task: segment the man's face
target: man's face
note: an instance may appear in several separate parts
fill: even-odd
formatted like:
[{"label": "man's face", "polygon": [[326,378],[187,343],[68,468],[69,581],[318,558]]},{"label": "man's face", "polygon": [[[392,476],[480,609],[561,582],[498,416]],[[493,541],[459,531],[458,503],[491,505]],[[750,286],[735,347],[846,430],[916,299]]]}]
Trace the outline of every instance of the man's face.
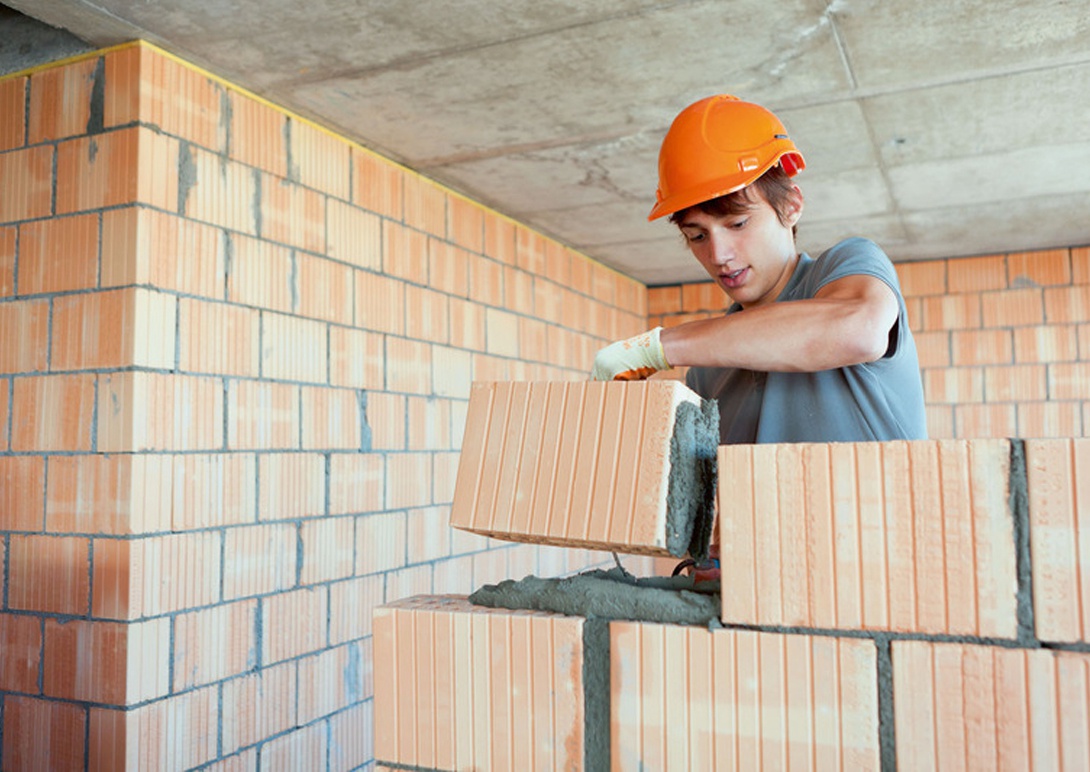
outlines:
[{"label": "man's face", "polygon": [[796,187],[796,196],[786,217],[787,223],[781,223],[774,209],[757,191],[751,191],[752,204],[741,214],[719,215],[707,214],[693,207],[678,224],[691,252],[720,287],[736,302],[747,308],[773,302],[786,285],[797,262],[792,226],[797,222],[802,210],[802,193]]}]

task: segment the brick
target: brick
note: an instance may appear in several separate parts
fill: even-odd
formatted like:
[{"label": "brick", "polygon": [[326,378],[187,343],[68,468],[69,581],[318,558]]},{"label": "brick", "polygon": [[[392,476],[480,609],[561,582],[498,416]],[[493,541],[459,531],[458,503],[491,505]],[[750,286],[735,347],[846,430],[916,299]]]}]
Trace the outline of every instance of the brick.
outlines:
[{"label": "brick", "polygon": [[401,450],[406,449],[407,399],[404,395],[379,392],[368,393],[368,413],[372,434],[372,450]]},{"label": "brick", "polygon": [[611,762],[614,769],[733,769],[812,768],[878,769],[880,765],[876,652],[872,641],[728,630],[711,631],[692,627],[614,621],[610,625],[611,696],[610,701]]},{"label": "brick", "polygon": [[925,399],[928,404],[945,403],[954,404],[977,403],[982,402],[984,397],[984,384],[983,369],[978,367],[963,367],[925,370],[921,373]]},{"label": "brick", "polygon": [[44,506],[45,474],[45,460],[39,456],[0,456],[0,513],[3,513],[5,531],[38,531],[42,529]]},{"label": "brick", "polygon": [[456,194],[452,194],[449,199],[447,213],[448,218],[447,231],[452,242],[473,252],[482,252],[484,248],[484,221],[491,213],[482,208],[480,204]]},{"label": "brick", "polygon": [[432,385],[431,345],[425,342],[393,337],[388,337],[386,343],[387,390],[395,392],[422,394],[430,394]]},{"label": "brick", "polygon": [[503,269],[504,307],[508,310],[523,314],[535,314],[535,280],[533,276],[514,267],[504,265]]},{"label": "brick", "polygon": [[514,358],[520,358],[518,333],[519,327],[519,317],[513,314],[493,308],[485,308],[486,351],[491,354]]},{"label": "brick", "polygon": [[355,326],[368,330],[403,335],[405,330],[405,283],[388,277],[359,270],[356,274],[355,301]]},{"label": "brick", "polygon": [[1071,259],[1070,251],[1066,249],[1046,250],[1008,254],[1007,259],[1010,286],[1015,288],[1023,286],[1042,286],[1070,284],[1072,280]]},{"label": "brick", "polygon": [[231,142],[228,152],[231,159],[256,167],[277,177],[286,177],[288,153],[286,137],[287,117],[282,111],[270,105],[229,89],[228,95],[231,123]]},{"label": "brick", "polygon": [[468,287],[469,300],[493,306],[500,306],[504,304],[505,280],[505,266],[501,263],[488,258],[471,255],[467,259],[469,272]]},{"label": "brick", "polygon": [[1021,404],[1017,406],[1018,437],[1041,438],[1080,437],[1087,436],[1086,427],[1081,415],[1081,406],[1079,402],[1047,402],[1043,403]]},{"label": "brick", "polygon": [[349,199],[349,195],[352,169],[349,144],[342,138],[314,124],[294,118],[289,118],[290,156],[292,167],[289,171],[292,178],[307,187],[343,200]]},{"label": "brick", "polygon": [[5,379],[0,379],[0,451],[6,451],[10,450],[10,416],[11,384],[9,380]]},{"label": "brick", "polygon": [[[384,589],[384,578],[381,574],[333,582],[329,587],[330,597],[330,644],[334,646],[368,637],[372,635],[372,613],[375,608],[383,603]],[[361,698],[366,698],[372,696],[369,689]],[[368,641],[366,654],[370,654]],[[366,665],[370,666],[369,657]]]},{"label": "brick", "polygon": [[[341,201],[330,200],[328,204],[328,244],[325,253],[331,258],[352,266],[377,271],[382,270],[383,246],[383,236],[388,230],[388,225],[373,213]],[[423,281],[426,277],[418,275],[405,277],[417,281]]]},{"label": "brick", "polygon": [[1012,334],[1009,329],[991,330],[954,331],[951,335],[952,365],[957,366],[965,366],[991,364],[1009,364],[1012,360]]},{"label": "brick", "polygon": [[457,471],[460,459],[460,452],[455,450],[448,452],[438,452],[433,455],[433,498],[438,503],[447,503],[452,502],[456,485]]},{"label": "brick", "polygon": [[[139,502],[157,514],[164,511],[169,515],[170,489],[158,485],[160,476],[149,474],[146,479],[139,473],[143,470],[142,459],[129,455],[97,455],[57,456],[50,458],[45,516],[46,530],[55,533],[128,534],[139,524],[133,512],[133,465],[140,465],[137,474],[147,481],[148,496]],[[169,516],[158,524],[156,530],[169,528]]]},{"label": "brick", "polygon": [[352,146],[351,150],[352,166],[352,199],[354,203],[381,215],[397,220],[402,220],[405,179],[412,174],[390,161],[364,148]]},{"label": "brick", "polygon": [[384,488],[385,474],[384,459],[382,455],[369,453],[331,453],[329,465],[329,514],[334,515],[378,511],[384,509]]},{"label": "brick", "polygon": [[171,687],[173,691],[180,691],[224,680],[251,670],[257,663],[255,625],[257,601],[249,600],[177,615],[173,621],[173,679]]},{"label": "brick", "polygon": [[256,236],[259,212],[264,227],[267,207],[257,205],[257,196],[260,189],[262,205],[266,200],[266,186],[276,184],[268,182],[271,178],[241,163],[228,160],[223,156],[185,143],[180,149],[179,164],[185,170],[183,196],[170,211],[177,211],[187,217],[252,236]]},{"label": "brick", "polygon": [[1008,506],[1010,459],[1009,442],[1001,440],[931,440],[916,441],[730,446],[719,447],[719,538],[724,584],[748,590],[723,594],[722,618],[725,623],[974,635],[1012,638],[1016,633],[1016,576],[1012,521]]},{"label": "brick", "polygon": [[[419,283],[428,283],[428,237],[424,234],[406,227],[400,223],[382,220],[381,225],[382,260],[381,269],[385,274]],[[333,242],[333,237],[331,233],[331,247]],[[331,220],[333,209],[331,203]]]},{"label": "brick", "polygon": [[948,260],[929,260],[916,262],[898,262],[894,264],[898,277],[902,292],[905,297],[917,297],[927,295],[942,295],[948,293],[946,279]]},{"label": "brick", "polygon": [[327,327],[324,323],[276,313],[263,313],[262,318],[261,368],[262,376],[269,379],[321,383],[328,383]]},{"label": "brick", "polygon": [[306,585],[316,584],[351,577],[354,571],[354,551],[355,547],[354,518],[326,518],[305,522],[300,527],[299,537],[302,544],[302,555],[300,573],[300,583]]},{"label": "brick", "polygon": [[486,347],[486,325],[485,308],[477,304],[456,298],[450,298],[450,344],[455,347],[475,351],[484,351]]},{"label": "brick", "polygon": [[1053,364],[1048,366],[1048,388],[1049,398],[1053,400],[1070,400],[1085,399],[1090,390],[1090,362]]},{"label": "brick", "polygon": [[465,400],[469,397],[472,380],[472,357],[469,352],[435,345],[431,350],[433,367],[432,378],[432,393],[438,397],[447,397]]},{"label": "brick", "polygon": [[1044,289],[1045,314],[1049,324],[1058,324],[1090,321],[1090,285],[1079,285],[1072,287],[1057,287]]},{"label": "brick", "polygon": [[1026,451],[1034,612],[1037,634],[1042,640],[1065,642],[1090,642],[1090,630],[1087,626],[1090,619],[1090,490],[1090,440],[1079,438],[1027,440]]},{"label": "brick", "polygon": [[267,239],[321,254],[326,248],[326,209],[324,197],[317,192],[285,180],[261,174],[260,191],[260,212],[261,236]]},{"label": "brick", "polygon": [[226,682],[223,686],[223,754],[227,755],[241,748],[252,745],[268,737],[277,735],[296,725],[295,695],[297,691],[296,663],[292,662],[276,666],[262,668],[249,675]]},{"label": "brick", "polygon": [[346,772],[357,769],[365,763],[373,760],[374,739],[373,734],[373,701],[367,701],[339,713],[329,720],[330,732],[329,769],[333,772]]},{"label": "brick", "polygon": [[225,601],[284,591],[295,585],[297,545],[297,527],[293,524],[251,525],[227,529],[224,536],[223,597]]},{"label": "brick", "polygon": [[407,521],[405,512],[387,511],[362,516],[357,519],[356,538],[356,574],[363,576],[401,568],[407,564]]},{"label": "brick", "polygon": [[[475,383],[471,395],[451,520],[452,526],[504,539],[646,554],[682,554],[688,546],[687,526],[671,521],[668,493],[671,474],[698,475],[699,458],[687,458],[673,472],[669,461],[677,413],[684,402],[699,411],[701,400],[681,384],[669,381],[599,383]],[[712,452],[717,440],[698,425],[684,442],[692,442],[690,453]]]},{"label": "brick", "polygon": [[328,594],[324,588],[304,588],[271,596],[262,600],[261,635],[262,663],[273,663],[297,657],[324,647],[327,640]]},{"label": "brick", "polygon": [[99,223],[97,215],[81,215],[40,221],[23,225],[20,229],[20,248],[18,273],[17,277],[19,294],[28,295],[94,288],[97,284]]},{"label": "brick", "polygon": [[0,613],[0,689],[9,692],[37,693],[42,651],[42,624],[39,618],[26,615]]},{"label": "brick", "polygon": [[566,290],[552,283],[535,277],[535,291],[534,312],[535,316],[551,324],[559,324],[570,327],[578,327],[582,324],[582,320],[569,320],[564,318],[564,306],[563,302]]},{"label": "brick", "polygon": [[93,136],[74,139],[60,143],[57,148],[56,214],[63,214],[141,202],[166,211],[176,211],[178,207],[178,141],[143,127],[132,127]]},{"label": "brick", "polygon": [[0,304],[0,328],[6,333],[0,341],[0,372],[17,374],[46,371],[48,362],[49,317],[50,305],[47,299],[17,301]]},{"label": "brick", "polygon": [[1046,321],[1044,299],[1044,290],[1033,288],[1027,289],[1016,289],[1000,292],[988,292],[980,295],[983,328],[1028,326],[1039,325]]},{"label": "brick", "polygon": [[130,705],[167,695],[168,690],[169,654],[169,619],[130,623],[77,619],[64,622],[48,619],[45,623],[45,653],[43,665],[43,692],[46,696],[116,705]]},{"label": "brick", "polygon": [[[975,329],[981,327],[982,316],[981,305],[981,294],[964,294],[960,295],[946,295],[920,298],[919,313],[910,316],[919,320],[919,329],[926,331],[966,329]],[[999,295],[986,295],[993,298]],[[1004,296],[1010,293],[1000,293]]]},{"label": "brick", "polygon": [[404,221],[407,225],[439,238],[446,238],[447,204],[449,195],[445,190],[426,178],[412,174],[406,174],[403,181],[404,209],[403,213]]},{"label": "brick", "polygon": [[150,536],[137,539],[93,539],[93,546],[91,614],[96,618],[117,619],[136,619],[161,615],[213,604],[220,600],[222,538],[218,532],[202,531],[193,533]]},{"label": "brick", "polygon": [[29,81],[29,107],[28,144],[35,144],[88,133],[88,126],[91,115],[91,103],[97,68],[102,60],[98,58],[91,58],[61,66],[39,71],[32,74]]},{"label": "brick", "polygon": [[0,151],[6,151],[23,146],[26,141],[26,113],[25,108],[29,78],[25,77],[0,79]]},{"label": "brick", "polygon": [[272,453],[260,455],[258,460],[259,488],[259,518],[265,521],[291,519],[321,515],[325,513],[325,460],[322,455],[311,453]]},{"label": "brick", "polygon": [[295,309],[299,315],[350,326],[354,319],[354,272],[349,268],[326,259],[301,253],[296,256],[298,298]]},{"label": "brick", "polygon": [[529,228],[517,225],[515,229],[516,243],[515,264],[520,268],[536,276],[544,276],[546,263],[546,238],[541,234]]},{"label": "brick", "polygon": [[[183,694],[162,699],[124,711],[91,706],[88,751],[89,769],[188,769],[200,766],[216,758],[220,714],[216,687],[190,691]],[[224,710],[224,724],[229,718]]]},{"label": "brick", "polygon": [[181,371],[208,374],[220,374],[247,377],[257,377],[259,368],[260,313],[254,309],[184,297],[178,299],[178,366]]},{"label": "brick", "polygon": [[324,724],[304,727],[268,741],[262,747],[260,771],[265,772],[275,772],[286,769],[319,769],[325,765],[328,755],[327,745],[328,741],[327,730]]},{"label": "brick", "polygon": [[18,378],[14,378],[11,406],[11,448],[15,451],[89,451],[91,447],[92,418],[94,407],[95,375],[76,374]]},{"label": "brick", "polygon": [[2,751],[2,764],[5,769],[47,769],[59,772],[83,770],[86,744],[87,722],[87,710],[85,706],[7,694],[4,701],[3,727],[5,742]]},{"label": "brick", "polygon": [[428,505],[433,503],[431,454],[424,452],[407,452],[387,455],[387,477],[386,482],[387,506],[395,509]]},{"label": "brick", "polygon": [[433,239],[428,240],[428,273],[431,288],[442,292],[464,298],[469,295],[469,265],[473,256],[467,251],[450,244]]},{"label": "brick", "polygon": [[916,344],[919,366],[924,369],[932,369],[948,367],[952,364],[951,351],[951,333],[944,331],[936,331],[934,332],[919,332],[914,335],[914,340]]},{"label": "brick", "polygon": [[1029,769],[1085,768],[1090,762],[1090,745],[1086,731],[1090,656],[1084,653],[1008,649],[957,643],[934,643],[922,641],[894,641],[892,645],[894,710],[898,769],[968,768]]},{"label": "brick", "polygon": [[0,154],[0,179],[4,179],[5,195],[0,202],[0,222],[12,222],[49,216],[52,212],[52,194],[54,149],[50,144]]},{"label": "brick", "polygon": [[299,723],[306,724],[327,717],[371,696],[373,691],[371,665],[364,660],[364,645],[355,642],[323,651],[316,655],[302,658],[299,662]]},{"label": "brick", "polygon": [[972,293],[1007,289],[1007,269],[1005,255],[993,255],[979,257],[952,259],[947,261],[947,292],[952,293]]},{"label": "brick", "polygon": [[442,450],[451,449],[451,430],[450,401],[427,397],[408,397],[408,450]]},{"label": "brick", "polygon": [[51,369],[55,371],[91,369],[117,369],[131,366],[170,370],[175,366],[176,301],[173,296],[141,289],[123,289],[103,292],[85,293],[57,298],[53,302],[53,328],[51,354]]},{"label": "brick", "polygon": [[243,449],[297,449],[300,443],[301,409],[299,391],[301,387],[292,384],[245,380],[230,380],[227,385],[226,407],[227,413],[227,448],[232,450]]},{"label": "brick", "polygon": [[409,510],[407,514],[408,534],[408,544],[412,545],[412,553],[410,557],[412,562],[432,562],[449,556],[451,551],[451,530],[449,526],[450,510],[448,506],[434,506]]},{"label": "brick", "polygon": [[957,428],[956,436],[966,438],[1003,438],[1020,435],[1017,426],[1017,405],[1009,403],[953,405],[954,421]]},{"label": "brick", "polygon": [[294,263],[291,250],[280,246],[232,233],[232,255],[227,272],[227,301],[273,311],[289,312],[293,310],[293,287]]},{"label": "brick", "polygon": [[361,448],[362,425],[364,414],[359,393],[353,390],[303,386],[301,390],[301,410],[302,424],[301,447],[305,450],[333,449],[342,450],[357,450]]},{"label": "brick", "polygon": [[143,46],[136,46],[109,53],[106,58],[106,93],[104,117],[106,127],[139,121],[213,151],[225,151],[227,134],[226,95],[224,87],[208,76],[185,63]]},{"label": "brick", "polygon": [[97,447],[98,452],[115,452],[157,450],[207,450],[223,448],[223,386],[219,379],[137,371],[98,376]]},{"label": "brick", "polygon": [[1019,402],[1044,401],[1048,398],[1046,382],[1046,365],[1017,365],[1006,367],[986,367],[984,371],[985,381],[984,393],[986,402],[1018,401]]},{"label": "brick", "polygon": [[447,295],[422,287],[407,285],[405,289],[405,301],[407,310],[405,334],[410,338],[444,344],[450,341],[450,316]]},{"label": "brick", "polygon": [[1075,284],[1085,284],[1090,283],[1090,247],[1071,248],[1072,282]]},{"label": "brick", "polygon": [[330,361],[330,385],[371,390],[381,390],[385,384],[385,339],[382,335],[361,330],[332,326],[329,331]]},{"label": "brick", "polygon": [[517,261],[517,223],[492,211],[486,211],[484,218],[483,253],[487,256],[499,261],[509,266],[514,266]]},{"label": "brick", "polygon": [[1038,326],[1017,328],[1013,330],[1015,362],[1053,362],[1076,361],[1079,357],[1075,331],[1076,327],[1068,325],[1051,324]]},{"label": "brick", "polygon": [[0,297],[10,297],[15,294],[15,272],[17,229],[13,227],[0,227]]},{"label": "brick", "polygon": [[709,282],[702,282],[682,285],[681,290],[681,310],[686,312],[709,311],[714,311],[718,312],[730,306],[731,300],[716,284]]},{"label": "brick", "polygon": [[450,769],[486,768],[503,769],[584,768],[584,735],[582,619],[538,612],[497,612],[473,606],[457,597],[422,598],[389,605],[376,610],[374,644],[375,676],[375,756],[379,763]]},{"label": "brick", "polygon": [[949,439],[955,437],[953,417],[954,409],[952,405],[924,405],[927,418],[928,436],[932,439]]}]

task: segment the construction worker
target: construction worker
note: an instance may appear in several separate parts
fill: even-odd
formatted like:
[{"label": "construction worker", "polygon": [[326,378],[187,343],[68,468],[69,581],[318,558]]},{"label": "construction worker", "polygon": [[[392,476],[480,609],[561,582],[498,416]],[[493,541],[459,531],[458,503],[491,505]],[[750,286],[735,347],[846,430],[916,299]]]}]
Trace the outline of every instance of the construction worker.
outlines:
[{"label": "construction worker", "polygon": [[700,100],[681,112],[670,127],[660,150],[657,201],[648,219],[670,216],[693,255],[732,302],[725,314],[664,329],[660,327],[602,349],[595,358],[592,377],[599,380],[644,378],[672,366],[688,366],[687,385],[703,397],[719,401],[721,443],[820,442],[926,438],[924,403],[916,349],[893,264],[877,245],[860,237],[842,241],[815,258],[796,252],[795,231],[804,207],[803,193],[791,180],[806,164],[778,118],[765,108],[726,94]]}]

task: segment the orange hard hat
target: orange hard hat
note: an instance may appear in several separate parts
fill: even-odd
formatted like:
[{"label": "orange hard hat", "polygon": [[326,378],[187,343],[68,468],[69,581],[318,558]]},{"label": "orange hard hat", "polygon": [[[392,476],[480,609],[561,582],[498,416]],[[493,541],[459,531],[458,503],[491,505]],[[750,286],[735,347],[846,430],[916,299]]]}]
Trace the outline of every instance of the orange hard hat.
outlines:
[{"label": "orange hard hat", "polygon": [[766,108],[730,95],[717,95],[700,100],[684,109],[674,120],[661,146],[659,157],[659,181],[655,204],[647,219],[653,220],[738,190],[752,183],[778,162],[790,178],[806,167],[804,159],[788,136],[782,122]]}]

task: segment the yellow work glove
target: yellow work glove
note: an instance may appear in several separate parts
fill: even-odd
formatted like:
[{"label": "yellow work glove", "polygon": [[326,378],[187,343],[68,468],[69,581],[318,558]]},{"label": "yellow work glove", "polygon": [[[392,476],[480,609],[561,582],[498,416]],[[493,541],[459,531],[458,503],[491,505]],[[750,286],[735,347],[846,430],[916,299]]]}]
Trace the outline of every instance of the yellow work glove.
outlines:
[{"label": "yellow work glove", "polygon": [[592,373],[593,380],[635,380],[644,379],[661,370],[668,369],[672,366],[667,362],[660,339],[661,326],[631,338],[613,343],[598,352],[594,361]]}]

